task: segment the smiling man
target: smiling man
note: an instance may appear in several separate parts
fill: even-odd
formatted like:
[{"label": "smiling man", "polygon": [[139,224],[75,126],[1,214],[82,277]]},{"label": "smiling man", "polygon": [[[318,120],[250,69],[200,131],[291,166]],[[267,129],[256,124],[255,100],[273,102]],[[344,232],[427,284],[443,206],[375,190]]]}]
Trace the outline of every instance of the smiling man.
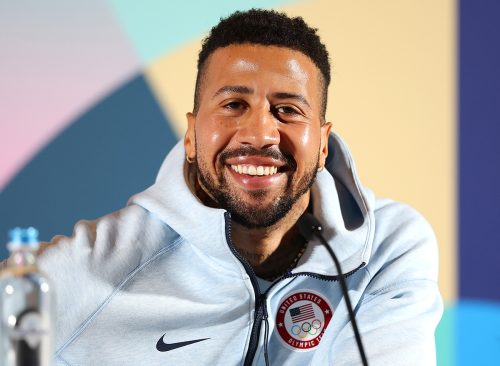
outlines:
[{"label": "smiling man", "polygon": [[[323,76],[311,59],[300,51],[272,45],[262,45],[254,43],[243,43],[220,46],[201,63],[194,113],[188,113],[188,130],[185,140],[186,157],[191,163],[191,186],[198,187],[198,195],[206,204],[227,209],[232,214],[233,226],[232,233],[235,247],[251,263],[256,274],[263,278],[273,279],[283,274],[304,245],[296,230],[296,222],[310,203],[310,188],[318,171],[324,167],[328,149],[327,144],[331,124],[325,122],[323,93],[327,76]],[[327,61],[327,51],[323,49],[323,62]]]},{"label": "smiling man", "polygon": [[52,278],[58,295],[56,353],[57,365],[360,365],[360,360],[337,269],[325,246],[298,229],[304,215],[313,215],[322,223],[324,239],[340,260],[370,365],[431,365],[435,363],[434,331],[443,310],[437,284],[437,248],[432,230],[422,217],[407,206],[376,197],[359,182],[349,150],[325,119],[330,70],[328,54],[315,31],[302,20],[272,11],[252,10],[233,14],[214,27],[200,49],[193,111],[187,114],[188,127],[185,137],[168,155],[153,186],[131,198],[128,207],[97,220],[77,223],[73,238],[58,237],[46,245],[40,256],[40,266]]}]

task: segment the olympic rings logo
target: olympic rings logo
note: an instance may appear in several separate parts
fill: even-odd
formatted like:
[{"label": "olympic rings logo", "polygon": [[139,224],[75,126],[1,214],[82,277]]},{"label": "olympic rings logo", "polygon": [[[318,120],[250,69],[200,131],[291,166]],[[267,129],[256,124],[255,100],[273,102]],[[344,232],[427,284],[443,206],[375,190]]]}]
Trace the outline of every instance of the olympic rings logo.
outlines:
[{"label": "olympic rings logo", "polygon": [[289,349],[303,352],[316,348],[321,340],[322,335],[332,318],[333,308],[326,297],[322,294],[309,289],[299,289],[285,295],[280,302],[276,318],[276,326],[280,341]]},{"label": "olympic rings logo", "polygon": [[306,338],[309,335],[315,335],[319,332],[320,332],[322,326],[322,322],[317,319],[315,319],[310,323],[307,321],[303,323],[299,326],[300,325],[293,325],[291,329],[292,334],[302,339]]}]

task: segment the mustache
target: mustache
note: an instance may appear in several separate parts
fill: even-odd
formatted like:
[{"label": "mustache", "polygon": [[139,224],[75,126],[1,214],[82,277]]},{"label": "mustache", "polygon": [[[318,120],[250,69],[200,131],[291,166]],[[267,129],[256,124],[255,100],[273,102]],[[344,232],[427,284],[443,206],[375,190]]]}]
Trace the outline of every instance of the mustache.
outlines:
[{"label": "mustache", "polygon": [[254,147],[249,145],[245,145],[238,148],[229,150],[225,150],[219,154],[219,161],[224,162],[228,159],[236,157],[245,156],[252,156],[272,158],[279,161],[284,163],[292,170],[294,170],[296,166],[296,163],[294,159],[290,154],[284,153],[280,151],[273,148],[262,149],[258,149]]}]

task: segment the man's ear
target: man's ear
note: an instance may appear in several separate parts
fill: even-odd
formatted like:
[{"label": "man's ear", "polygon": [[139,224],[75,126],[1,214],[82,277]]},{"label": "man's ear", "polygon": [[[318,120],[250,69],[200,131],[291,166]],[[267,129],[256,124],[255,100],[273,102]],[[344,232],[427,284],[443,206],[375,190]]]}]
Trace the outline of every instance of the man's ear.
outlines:
[{"label": "man's ear", "polygon": [[326,159],[328,155],[328,140],[331,130],[332,126],[332,122],[327,122],[321,126],[321,136],[320,157],[319,161],[321,169],[322,168],[324,168]]},{"label": "man's ear", "polygon": [[186,113],[187,123],[188,124],[186,133],[184,139],[184,143],[186,155],[186,158],[190,160],[194,160],[196,156],[195,130],[195,126],[196,118],[194,114],[190,112]]}]

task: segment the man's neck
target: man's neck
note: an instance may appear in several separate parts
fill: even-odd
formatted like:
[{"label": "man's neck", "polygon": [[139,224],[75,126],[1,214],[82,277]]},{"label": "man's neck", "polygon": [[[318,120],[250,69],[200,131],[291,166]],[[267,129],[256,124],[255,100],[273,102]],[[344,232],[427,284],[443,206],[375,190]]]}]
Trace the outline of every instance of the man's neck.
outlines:
[{"label": "man's neck", "polygon": [[287,215],[271,227],[254,229],[247,228],[235,222],[232,223],[232,235],[233,243],[239,253],[247,260],[254,270],[257,275],[264,278],[272,277],[278,273],[282,274],[287,270],[299,253],[305,244],[304,240],[299,234],[297,230],[296,223],[300,217],[308,207],[310,197],[310,193],[306,192],[294,205]]},{"label": "man's neck", "polygon": [[[271,227],[254,229],[247,228],[233,221],[231,236],[233,240],[233,244],[238,252],[247,260],[254,270],[257,275],[263,278],[273,277],[277,273],[282,274],[286,271],[297,257],[298,253],[305,247],[305,240],[299,235],[296,224],[301,215],[307,210],[310,200],[310,191],[308,191],[295,203],[290,211],[284,217]],[[198,181],[194,167],[190,166],[185,171],[188,184],[195,195],[206,205],[210,207],[218,207],[214,200],[201,187]]]}]

